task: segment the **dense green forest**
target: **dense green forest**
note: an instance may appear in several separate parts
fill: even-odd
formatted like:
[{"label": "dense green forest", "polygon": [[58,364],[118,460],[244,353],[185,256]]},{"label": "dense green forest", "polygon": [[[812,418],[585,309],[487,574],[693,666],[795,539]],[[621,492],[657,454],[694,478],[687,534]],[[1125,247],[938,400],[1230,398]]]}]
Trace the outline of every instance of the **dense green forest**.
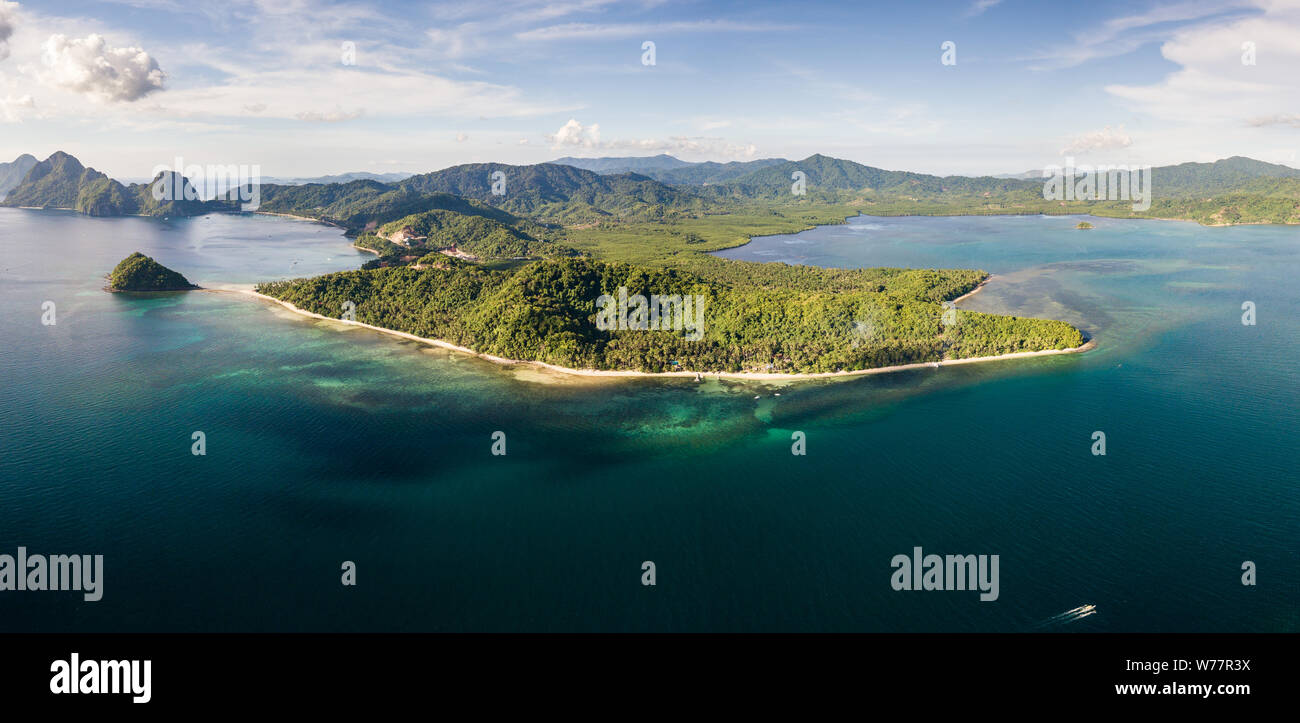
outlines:
[{"label": "dense green forest", "polygon": [[443,192],[470,198],[518,215],[525,215],[543,222],[570,224],[590,223],[613,219],[630,220],[655,220],[707,210],[717,205],[690,190],[669,186],[637,174],[602,175],[576,167],[554,164],[539,164],[526,166],[487,163],[462,165],[405,179],[397,185],[413,193]]},{"label": "dense green forest", "polygon": [[405,250],[410,253],[444,250],[452,250],[480,260],[543,258],[566,255],[574,255],[574,251],[551,241],[551,237],[558,235],[544,226],[519,218],[499,219],[477,214],[466,214],[450,210],[436,209],[408,216],[384,225],[373,235],[387,241],[387,245],[373,249],[381,253]]},{"label": "dense green forest", "polygon": [[30,168],[23,181],[13,188],[5,198],[4,204],[11,206],[26,206],[46,208],[73,208],[83,187],[105,180],[109,180],[107,176],[92,168],[85,168],[74,156],[57,151],[44,161],[40,161]]},{"label": "dense green forest", "polygon": [[[955,322],[944,325],[941,301],[970,291],[987,276],[984,272],[892,269],[830,270],[775,264],[722,263],[736,272],[727,279],[708,278],[685,271],[577,258],[534,262],[514,271],[493,271],[469,263],[422,269],[399,267],[336,273],[310,279],[262,284],[257,290],[322,315],[339,317],[345,301],[354,303],[357,321],[427,337],[442,339],[486,353],[515,359],[536,360],[568,367],[653,371],[765,371],[795,373],[828,372],[1030,350],[1074,348],[1082,344],[1081,333],[1062,322],[961,312]],[[601,330],[596,323],[599,296],[617,293],[621,286],[630,295],[692,295],[703,302],[703,338],[691,341],[686,323],[671,330]]]},{"label": "dense green forest", "polygon": [[150,257],[136,251],[122,260],[109,275],[110,289],[114,291],[130,291],[141,292],[187,290],[198,288],[192,284],[181,274],[163,266]]}]

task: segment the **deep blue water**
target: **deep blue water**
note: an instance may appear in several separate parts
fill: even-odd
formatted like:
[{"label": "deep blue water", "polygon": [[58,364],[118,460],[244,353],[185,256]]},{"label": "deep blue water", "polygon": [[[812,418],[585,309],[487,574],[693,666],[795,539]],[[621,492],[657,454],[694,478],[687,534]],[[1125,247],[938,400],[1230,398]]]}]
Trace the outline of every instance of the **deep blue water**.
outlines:
[{"label": "deep blue water", "polygon": [[[144,298],[102,292],[103,277],[122,256],[139,249],[201,284],[247,282],[357,267],[363,259],[334,228],[274,218],[92,219],[69,214],[0,209],[0,420],[0,552],[104,554],[104,599],[91,604],[72,592],[0,592],[0,630],[1030,630],[1064,610],[1095,603],[1097,614],[1048,630],[1296,630],[1300,625],[1300,494],[1297,483],[1300,227],[1205,228],[1189,223],[1091,219],[1097,229],[1076,232],[1077,217],[859,218],[792,236],[763,237],[724,256],[838,266],[977,267],[996,275],[964,308],[1066,319],[1088,330],[1101,345],[1089,353],[778,386],[679,380],[584,381],[507,368],[328,322],[307,320],[254,300],[204,291]],[[900,592],[890,588],[890,559],[919,545],[929,554],[1000,554],[1000,598],[981,603],[974,592]],[[357,587],[339,584],[344,559],[358,565]],[[491,456],[491,433],[507,432],[508,455]],[[789,454],[794,430],[807,433],[807,456]],[[1258,565],[1258,586],[1241,585],[1241,563]],[[39,323],[44,300],[57,302],[57,325]],[[1257,304],[1258,325],[1242,326],[1241,303]],[[657,586],[639,584],[645,560],[657,565]],[[1097,429],[1107,434],[1107,456],[1089,452]],[[195,430],[206,433],[207,455],[189,453]]]}]

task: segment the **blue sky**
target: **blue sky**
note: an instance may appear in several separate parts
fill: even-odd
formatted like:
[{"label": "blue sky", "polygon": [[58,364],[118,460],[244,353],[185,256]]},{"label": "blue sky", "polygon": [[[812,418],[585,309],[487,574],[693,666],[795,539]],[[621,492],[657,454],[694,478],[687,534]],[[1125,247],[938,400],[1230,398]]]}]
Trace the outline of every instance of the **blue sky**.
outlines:
[{"label": "blue sky", "polygon": [[[179,156],[187,163],[258,164],[265,176],[312,175],[360,170],[418,172],[471,161],[538,162],[564,156],[672,154],[687,160],[743,160],[778,156],[797,159],[818,152],[892,169],[974,174],[1026,171],[1074,157],[1081,163],[1172,163],[1243,155],[1295,165],[1300,124],[1300,0],[1063,3],[1020,0],[907,3],[522,0],[466,3],[334,2],[315,0],[0,2],[0,157],[68,151],[116,177],[138,178]],[[941,63],[945,41],[956,44],[956,64]],[[655,43],[655,65],[642,64],[645,41]],[[344,63],[343,43],[356,44],[355,64]],[[1254,64],[1243,63],[1244,43],[1254,43]]]}]

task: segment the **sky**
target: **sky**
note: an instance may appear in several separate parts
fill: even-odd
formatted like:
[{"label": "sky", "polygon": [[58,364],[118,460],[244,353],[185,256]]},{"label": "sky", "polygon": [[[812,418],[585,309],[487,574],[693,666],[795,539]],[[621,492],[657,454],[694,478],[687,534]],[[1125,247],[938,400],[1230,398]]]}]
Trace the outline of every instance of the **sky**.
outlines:
[{"label": "sky", "polygon": [[1065,162],[1155,165],[1243,156],[1300,167],[1300,0],[1252,0],[1082,3],[992,0],[917,3],[664,0],[501,0],[465,2],[365,2],[318,0],[23,0],[0,0],[0,161],[62,150],[119,179],[148,178],[158,165],[257,165],[264,176],[289,177],[360,171],[416,173],[472,162],[538,163],[564,156],[635,156],[667,153],[689,161],[726,161],[825,154],[883,168],[942,174],[1016,173]]}]

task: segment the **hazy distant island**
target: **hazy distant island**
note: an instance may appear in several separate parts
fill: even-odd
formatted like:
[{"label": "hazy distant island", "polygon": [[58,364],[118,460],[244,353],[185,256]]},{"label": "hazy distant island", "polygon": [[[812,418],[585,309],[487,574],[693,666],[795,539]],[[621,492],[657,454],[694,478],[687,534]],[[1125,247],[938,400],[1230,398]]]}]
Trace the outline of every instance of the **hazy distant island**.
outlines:
[{"label": "hazy distant island", "polygon": [[[1300,222],[1300,170],[1240,157],[1152,169],[1155,191],[1149,210],[1136,211],[1130,201],[1045,201],[1042,179],[938,176],[874,168],[816,154],[800,161],[776,159],[726,163],[689,163],[669,157],[574,159],[533,165],[469,164],[393,180],[362,178],[341,183],[261,184],[258,212],[319,220],[342,228],[356,246],[377,254],[358,270],[261,284],[258,292],[308,313],[337,319],[352,308],[357,322],[510,360],[534,361],[571,369],[620,371],[815,374],[1081,348],[1085,335],[1065,322],[985,314],[953,308],[950,302],[978,288],[989,276],[981,270],[876,268],[848,270],[726,260],[709,253],[745,244],[754,236],[796,232],[856,215],[1085,214],[1126,218],[1181,218],[1212,224]],[[28,168],[2,203],[12,206],[74,209],[90,215],[192,215],[240,210],[229,198],[157,202],[149,184],[122,185],[62,152],[40,162],[27,155],[0,170],[8,182]],[[182,276],[135,254],[115,271],[114,287],[129,290],[193,288]],[[694,331],[676,323],[636,328],[638,314],[677,314],[688,297],[704,322]],[[619,324],[602,324],[600,298],[619,298]],[[161,174],[153,181],[188,190],[187,179]],[[790,179],[801,174],[806,184],[795,193]]]},{"label": "hazy distant island", "polygon": [[190,283],[182,274],[163,266],[151,258],[139,252],[135,252],[123,259],[109,275],[109,290],[117,292],[147,292],[191,290],[200,288]]}]

